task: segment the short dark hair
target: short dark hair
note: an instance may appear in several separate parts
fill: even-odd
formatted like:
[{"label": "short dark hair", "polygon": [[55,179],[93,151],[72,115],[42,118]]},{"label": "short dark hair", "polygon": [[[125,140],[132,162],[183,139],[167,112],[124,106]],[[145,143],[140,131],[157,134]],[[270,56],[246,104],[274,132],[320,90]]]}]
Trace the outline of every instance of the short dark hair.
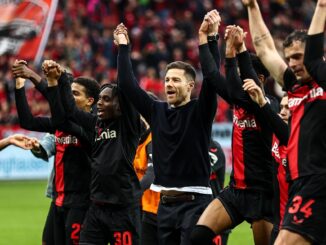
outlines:
[{"label": "short dark hair", "polygon": [[110,88],[112,91],[112,97],[113,97],[117,96],[118,92],[118,88],[116,83],[105,83],[107,84],[103,84],[100,89],[100,91],[102,91],[107,88]]},{"label": "short dark hair", "polygon": [[305,43],[307,39],[307,30],[295,30],[287,36],[283,43],[283,48],[287,48],[291,46],[294,41],[302,41],[300,42]]},{"label": "short dark hair", "polygon": [[270,76],[270,74],[269,72],[263,64],[257,55],[253,53],[250,53],[250,56],[252,63],[254,69],[258,76],[259,74],[264,75],[265,79]]},{"label": "short dark hair", "polygon": [[85,93],[87,97],[91,97],[95,99],[94,100],[93,104],[95,104],[98,100],[99,99],[100,87],[99,83],[94,79],[89,77],[81,76],[80,77],[76,77],[73,81],[73,83],[76,83],[82,85],[84,88],[85,86]]},{"label": "short dark hair", "polygon": [[196,76],[196,72],[193,66],[185,62],[181,61],[170,62],[166,67],[166,72],[171,69],[181,69],[185,71],[185,76],[186,76],[188,80],[192,80],[195,81]]}]

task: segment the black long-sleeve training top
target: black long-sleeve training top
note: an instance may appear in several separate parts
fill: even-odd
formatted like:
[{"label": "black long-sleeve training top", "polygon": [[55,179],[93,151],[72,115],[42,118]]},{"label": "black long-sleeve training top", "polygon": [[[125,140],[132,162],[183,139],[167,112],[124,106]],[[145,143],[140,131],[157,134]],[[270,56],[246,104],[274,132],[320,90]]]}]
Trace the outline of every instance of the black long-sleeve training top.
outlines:
[{"label": "black long-sleeve training top", "polygon": [[102,121],[92,114],[81,111],[76,108],[72,95],[68,77],[63,73],[59,80],[60,86],[60,95],[65,109],[66,115],[61,111],[57,111],[52,115],[59,121],[63,121],[62,117],[67,116],[80,125],[84,130],[93,132],[92,147],[92,151],[91,155],[92,159],[91,196],[92,201],[124,206],[137,203],[134,198],[139,198],[140,192],[140,185],[133,167],[133,161],[140,136],[140,119],[139,114],[124,95],[118,90],[119,103],[122,115],[114,120],[106,121]]},{"label": "black long-sleeve training top", "polygon": [[206,61],[206,54],[211,55],[209,52],[203,53],[204,48],[208,49],[208,44],[200,46],[200,58],[203,69],[204,79],[200,93],[199,98],[191,101],[185,105],[179,107],[173,108],[167,103],[152,100],[139,86],[133,74],[128,45],[119,45],[118,68],[124,71],[118,73],[118,77],[122,91],[129,99],[150,125],[152,132],[153,160],[155,177],[154,184],[161,185],[165,187],[209,186],[210,164],[208,154],[208,150],[211,133],[211,128],[217,105],[216,94],[212,85],[213,81],[210,80],[210,73],[214,73],[217,68],[215,64]]},{"label": "black long-sleeve training top", "polygon": [[304,64],[308,72],[323,89],[326,90],[326,63],[324,59],[324,32],[321,33],[313,35],[308,35],[307,41],[306,42],[304,60]]},{"label": "black long-sleeve training top", "polygon": [[[91,172],[90,165],[89,136],[83,133],[78,126],[73,123],[67,125],[67,130],[70,132],[59,130],[51,118],[41,117],[34,117],[31,113],[26,98],[24,86],[22,89],[15,89],[16,103],[21,127],[29,130],[36,131],[53,133],[55,136],[55,144],[56,150],[54,166],[55,173],[53,187],[54,185],[54,201],[57,206],[74,207],[86,207],[89,203],[89,188]],[[56,103],[51,103],[54,96],[56,96],[57,91],[52,88],[46,88],[46,85],[44,90],[42,90],[42,94],[44,93],[49,101],[50,107],[52,112],[54,107],[61,106]]]}]

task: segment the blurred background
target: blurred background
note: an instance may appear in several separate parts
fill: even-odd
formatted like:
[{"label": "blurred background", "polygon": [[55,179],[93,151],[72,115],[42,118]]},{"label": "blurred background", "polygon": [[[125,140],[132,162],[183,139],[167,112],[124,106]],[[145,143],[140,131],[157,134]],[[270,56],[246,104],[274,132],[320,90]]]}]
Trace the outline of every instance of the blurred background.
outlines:
[{"label": "blurred background", "polygon": [[[121,21],[128,27],[132,45],[132,59],[134,71],[142,87],[156,94],[160,99],[164,100],[164,70],[167,63],[177,60],[182,60],[190,63],[198,70],[197,82],[193,97],[196,97],[200,88],[202,76],[199,66],[197,32],[202,19],[206,12],[215,8],[221,13],[222,23],[219,33],[222,38],[226,26],[230,24],[240,25],[244,30],[249,32],[247,14],[240,0],[89,0],[41,0],[25,1],[9,0],[0,2],[0,138],[16,133],[21,133],[40,138],[43,134],[23,130],[19,127],[14,98],[14,82],[11,72],[11,66],[16,58],[26,59],[29,66],[41,75],[40,65],[44,59],[52,59],[72,70],[74,76],[91,76],[102,84],[116,81],[117,50],[113,43],[113,30]],[[48,163],[35,157],[29,152],[10,146],[0,152],[0,180],[5,180],[0,183],[0,244],[39,244],[42,229],[50,200],[44,197],[46,182],[52,160]],[[316,4],[315,0],[259,0],[263,17],[272,34],[277,47],[282,56],[282,40],[295,29],[306,29],[309,24]],[[231,151],[232,110],[222,99],[218,98],[219,104],[213,127],[213,137],[220,142],[225,152],[229,171],[231,162]],[[26,93],[31,110],[34,116],[50,116],[48,102],[33,87],[31,83],[26,83]],[[231,236],[229,244],[253,244],[248,225],[241,225]],[[281,91],[270,78],[265,90],[279,97]],[[220,38],[219,43],[222,59],[224,55],[224,40]],[[246,41],[248,49],[254,51],[249,34]],[[31,181],[16,181],[27,179]]]},{"label": "blurred background", "polygon": [[[222,38],[226,26],[230,24],[240,25],[245,31],[249,31],[247,13],[240,0],[112,0],[51,0],[42,1],[3,1],[15,4],[20,3],[19,9],[24,18],[29,15],[36,16],[35,26],[45,29],[46,34],[40,46],[45,46],[34,56],[25,54],[33,45],[29,42],[21,47],[21,52],[14,54],[13,48],[3,49],[1,43],[7,37],[0,30],[0,83],[0,138],[16,132],[23,132],[40,138],[40,134],[24,131],[19,128],[14,97],[14,82],[10,69],[16,57],[28,59],[28,65],[42,75],[39,64],[45,59],[52,59],[71,69],[75,76],[90,76],[96,78],[100,84],[116,81],[117,50],[113,43],[112,32],[121,21],[128,27],[132,45],[132,59],[134,71],[144,89],[151,91],[164,101],[164,70],[167,63],[177,60],[181,60],[191,63],[198,71],[197,82],[193,97],[197,95],[201,85],[202,75],[199,68],[197,32],[205,12],[215,8],[220,12],[222,19],[222,24],[219,31]],[[299,1],[295,0],[259,0],[264,19],[272,34],[278,49],[281,55],[282,39],[295,29],[307,29],[316,4],[314,0]],[[230,168],[230,145],[232,110],[221,98],[219,101],[213,129],[213,137],[220,141],[227,155],[228,169]],[[49,116],[49,111],[48,103],[39,92],[34,89],[31,83],[26,84],[26,93],[32,113],[36,116]],[[28,27],[27,23],[20,31],[21,35],[13,35],[19,31],[6,32],[11,36],[19,36],[14,40],[26,38],[32,39],[39,30],[35,27]],[[268,92],[277,96],[281,94],[281,89],[276,86],[273,80],[269,79],[265,89]],[[45,7],[36,15],[37,10],[35,5],[41,6],[46,3],[55,9],[46,13]],[[224,40],[220,37],[219,44],[222,58],[224,53]],[[254,51],[249,34],[246,41],[249,50]],[[51,23],[45,18],[51,15]],[[45,22],[50,25],[45,26]]]}]

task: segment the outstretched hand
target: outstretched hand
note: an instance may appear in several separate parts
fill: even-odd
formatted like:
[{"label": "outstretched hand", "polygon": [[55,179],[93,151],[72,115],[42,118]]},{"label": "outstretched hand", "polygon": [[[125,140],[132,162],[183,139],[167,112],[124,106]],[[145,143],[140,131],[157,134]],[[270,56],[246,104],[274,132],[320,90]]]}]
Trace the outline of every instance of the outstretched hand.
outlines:
[{"label": "outstretched hand", "polygon": [[33,75],[31,74],[35,72],[31,70],[31,69],[27,67],[27,62],[24,60],[15,60],[15,61],[12,67],[12,72],[14,77],[16,78],[20,77],[21,78],[29,79],[29,78]]},{"label": "outstretched hand", "polygon": [[257,85],[253,79],[245,79],[244,82],[243,89],[248,92],[248,93],[252,100],[256,103],[261,107],[263,107],[267,102],[265,98],[261,88]]},{"label": "outstretched hand", "polygon": [[19,80],[20,79],[22,80],[20,81],[25,81],[25,79],[29,79],[35,85],[39,83],[40,83],[42,78],[33,70],[27,66],[27,62],[24,60],[16,60],[13,65],[12,68],[12,73],[15,78]]},{"label": "outstretched hand", "polygon": [[9,143],[16,146],[26,150],[28,150],[32,149],[31,139],[32,141],[32,139],[24,135],[20,134],[15,134],[11,136],[9,136]]},{"label": "outstretched hand", "polygon": [[45,60],[42,64],[42,69],[49,83],[49,85],[56,85],[52,83],[54,83],[59,79],[62,73],[62,69],[61,66],[54,61],[52,60]]},{"label": "outstretched hand", "polygon": [[228,25],[225,31],[224,39],[226,40],[227,44],[228,47],[231,48],[235,49],[238,53],[242,48],[245,48],[245,43],[244,43],[247,33],[248,32],[244,32],[242,28],[238,26],[232,25]]},{"label": "outstretched hand", "polygon": [[205,36],[217,33],[221,22],[221,18],[218,11],[214,9],[214,10],[209,11],[205,16],[201,25],[198,32],[199,32],[199,36],[201,34],[207,35]]},{"label": "outstretched hand", "polygon": [[39,151],[40,149],[40,141],[38,139],[33,137],[34,138],[31,138],[30,142],[29,142],[31,146],[31,149],[34,151]]},{"label": "outstretched hand", "polygon": [[[16,89],[19,89],[23,87],[25,83],[25,75],[24,75],[26,71],[27,67],[27,65],[26,67],[27,62],[23,60],[15,60],[15,61],[12,67],[12,72],[13,76],[15,79],[15,85]],[[29,77],[27,74],[26,77]]]},{"label": "outstretched hand", "polygon": [[114,42],[116,45],[125,44],[125,45],[130,43],[129,37],[128,35],[128,31],[126,27],[125,27],[123,23],[120,23],[116,28],[114,31],[113,35],[114,37]]}]

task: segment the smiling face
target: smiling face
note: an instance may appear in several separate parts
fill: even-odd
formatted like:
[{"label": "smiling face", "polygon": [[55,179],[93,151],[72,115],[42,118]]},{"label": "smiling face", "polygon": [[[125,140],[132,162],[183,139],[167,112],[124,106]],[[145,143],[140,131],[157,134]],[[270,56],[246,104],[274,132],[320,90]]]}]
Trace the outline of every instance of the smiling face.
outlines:
[{"label": "smiling face", "polygon": [[106,88],[105,88],[100,92],[99,99],[97,103],[97,115],[99,119],[104,121],[107,120],[114,119],[120,116],[121,114],[118,97],[117,95],[113,95],[113,91],[112,88],[108,87]]},{"label": "smiling face", "polygon": [[176,107],[184,105],[190,101],[191,92],[194,86],[194,81],[188,79],[190,78],[185,75],[185,70],[176,68],[172,68],[167,71],[165,78],[165,92],[167,100],[167,101],[172,107]]},{"label": "smiling face", "polygon": [[285,48],[284,47],[284,52],[285,58],[288,63],[289,67],[294,73],[298,81],[307,81],[311,78],[307,71],[303,63],[304,55],[305,44],[302,42],[298,40],[294,41],[293,41],[291,45]]}]

